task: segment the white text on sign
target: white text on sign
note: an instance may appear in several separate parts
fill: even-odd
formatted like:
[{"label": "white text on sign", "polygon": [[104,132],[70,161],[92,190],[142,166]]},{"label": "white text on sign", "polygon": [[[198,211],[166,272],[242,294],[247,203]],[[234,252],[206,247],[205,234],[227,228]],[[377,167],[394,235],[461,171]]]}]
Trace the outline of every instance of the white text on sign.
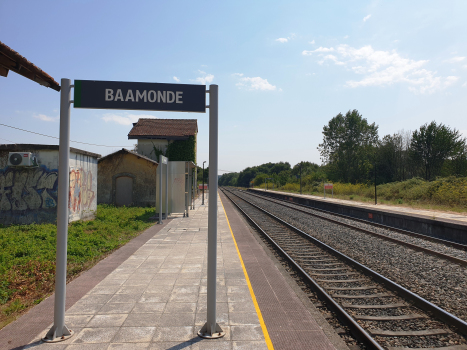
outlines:
[{"label": "white text on sign", "polygon": [[105,89],[105,101],[137,102],[141,101],[145,102],[158,103],[172,103],[183,104],[182,98],[183,92],[181,91],[164,91],[146,90],[140,91],[136,89],[134,93],[132,89],[128,89],[125,95],[123,93],[121,89],[117,89],[115,93],[113,89]]}]

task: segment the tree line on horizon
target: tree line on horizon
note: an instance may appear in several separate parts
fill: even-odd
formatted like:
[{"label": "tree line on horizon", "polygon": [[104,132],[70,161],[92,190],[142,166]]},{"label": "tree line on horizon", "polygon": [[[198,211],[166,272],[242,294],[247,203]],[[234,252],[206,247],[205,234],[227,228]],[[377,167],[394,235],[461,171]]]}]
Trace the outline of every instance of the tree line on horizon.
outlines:
[{"label": "tree line on horizon", "polygon": [[295,183],[299,181],[301,168],[302,179],[306,178],[307,182],[331,181],[346,183],[373,183],[376,176],[376,183],[380,184],[406,180],[417,177],[430,181],[438,177],[457,176],[467,176],[467,141],[458,130],[434,121],[425,124],[413,132],[401,130],[391,135],[386,135],[380,138],[378,134],[378,126],[370,123],[356,110],[349,111],[344,115],[340,113],[331,119],[323,128],[323,141],[318,147],[322,161],[321,165],[306,161],[299,162],[292,167],[289,162],[268,163],[247,168],[238,173],[226,173],[219,178],[219,186],[231,186],[248,187],[252,184],[258,186],[266,181],[282,186],[288,183]]}]

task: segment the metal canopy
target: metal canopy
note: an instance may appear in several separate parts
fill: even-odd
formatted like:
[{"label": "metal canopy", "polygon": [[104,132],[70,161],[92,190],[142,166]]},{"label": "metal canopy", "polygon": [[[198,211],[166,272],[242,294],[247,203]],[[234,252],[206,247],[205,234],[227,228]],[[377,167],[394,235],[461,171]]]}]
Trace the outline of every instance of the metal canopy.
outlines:
[{"label": "metal canopy", "polygon": [[42,85],[57,91],[60,91],[60,86],[53,78],[15,51],[0,41],[0,76],[7,77],[9,70],[10,70]]}]

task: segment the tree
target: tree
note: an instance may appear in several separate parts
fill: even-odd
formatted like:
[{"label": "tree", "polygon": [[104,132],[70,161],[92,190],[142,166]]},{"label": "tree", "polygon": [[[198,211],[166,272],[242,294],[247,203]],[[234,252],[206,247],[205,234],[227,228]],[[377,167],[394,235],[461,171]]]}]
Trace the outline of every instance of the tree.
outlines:
[{"label": "tree", "polygon": [[461,156],[465,150],[466,144],[465,138],[462,138],[460,132],[455,129],[451,129],[441,123],[438,125],[434,120],[430,124],[426,124],[420,127],[420,129],[413,132],[411,146],[411,155],[412,159],[420,164],[424,170],[425,180],[430,180],[439,175],[445,161],[449,159],[455,159]]},{"label": "tree", "polygon": [[347,182],[353,182],[364,181],[368,179],[369,171],[372,167],[372,160],[374,156],[374,147],[378,141],[378,127],[374,124],[368,124],[367,120],[360,115],[357,110],[349,111],[344,116],[340,113],[329,121],[329,123],[323,127],[323,143],[318,146],[323,161],[326,165],[328,175],[332,179]]}]

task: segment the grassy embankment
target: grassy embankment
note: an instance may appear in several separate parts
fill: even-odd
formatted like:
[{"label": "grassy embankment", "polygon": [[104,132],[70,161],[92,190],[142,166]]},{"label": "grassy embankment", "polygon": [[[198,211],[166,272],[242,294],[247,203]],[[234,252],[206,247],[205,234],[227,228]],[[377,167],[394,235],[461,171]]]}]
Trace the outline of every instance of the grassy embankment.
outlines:
[{"label": "grassy embankment", "polygon": [[[390,205],[407,206],[415,208],[450,211],[462,213],[467,213],[467,178],[463,177],[450,177],[448,178],[440,178],[431,182],[418,178],[414,178],[406,181],[390,183],[377,186],[378,203]],[[362,202],[374,202],[374,186],[370,184],[354,184],[334,183],[334,198],[350,200]],[[302,185],[302,193],[323,196],[323,183],[317,183],[312,185]],[[275,190],[299,193],[300,188],[298,183],[290,183]],[[331,190],[327,190],[327,196],[331,196]],[[271,189],[270,183],[268,188]],[[261,188],[265,188],[262,184]]]},{"label": "grassy embankment", "polygon": [[[0,329],[15,319],[22,313],[42,300],[53,292],[54,287],[56,244],[56,225],[52,224],[19,225],[7,227],[0,227]],[[71,280],[82,272],[90,268],[111,252],[120,247],[154,223],[148,219],[154,215],[154,208],[122,207],[116,207],[104,205],[98,205],[96,219],[89,221],[78,221],[69,225],[68,236],[68,247],[67,280]]]}]

